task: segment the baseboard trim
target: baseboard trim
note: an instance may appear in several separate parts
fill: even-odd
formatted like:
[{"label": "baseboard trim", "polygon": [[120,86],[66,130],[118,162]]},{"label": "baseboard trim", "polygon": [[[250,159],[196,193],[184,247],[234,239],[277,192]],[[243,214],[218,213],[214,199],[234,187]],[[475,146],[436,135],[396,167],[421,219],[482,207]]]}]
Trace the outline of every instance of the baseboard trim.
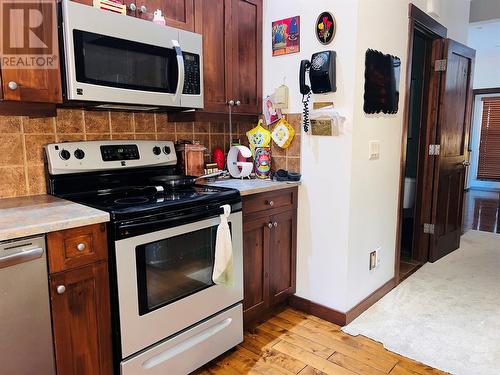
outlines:
[{"label": "baseboard trim", "polygon": [[336,310],[314,302],[304,298],[294,295],[289,297],[288,302],[290,306],[297,309],[325,320],[338,325],[342,326],[346,325],[346,314]]},{"label": "baseboard trim", "polygon": [[395,276],[360,302],[352,308],[346,313],[346,324],[348,324],[360,315],[384,296],[394,288],[397,284],[396,277]]},{"label": "baseboard trim", "polygon": [[288,304],[292,307],[340,326],[345,326],[351,322],[379,300],[396,286],[396,278],[394,277],[372,293],[355,306],[345,313],[339,311],[314,302],[304,298],[295,295],[289,296]]}]

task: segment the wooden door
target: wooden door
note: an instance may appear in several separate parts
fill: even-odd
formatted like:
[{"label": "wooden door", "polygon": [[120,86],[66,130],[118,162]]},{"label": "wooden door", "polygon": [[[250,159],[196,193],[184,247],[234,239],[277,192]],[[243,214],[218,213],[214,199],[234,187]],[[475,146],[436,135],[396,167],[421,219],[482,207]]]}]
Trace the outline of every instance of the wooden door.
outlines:
[{"label": "wooden door", "polygon": [[230,18],[231,22],[229,27],[230,39],[230,48],[228,51],[229,60],[231,64],[231,96],[228,100],[241,101],[240,105],[234,107],[234,111],[238,113],[259,114],[262,112],[262,0],[227,0],[230,4]]},{"label": "wooden door", "polygon": [[108,267],[107,262],[99,262],[84,267],[51,275],[50,280],[50,290],[57,373],[66,375],[86,374],[107,375],[112,374],[111,320],[108,273]]},{"label": "wooden door", "polygon": [[269,305],[269,249],[271,230],[269,226],[271,222],[269,216],[263,216],[247,220],[243,217],[243,253],[244,275],[244,298],[243,302],[244,318],[245,322],[251,321],[266,311]]},{"label": "wooden door", "polygon": [[271,240],[269,249],[270,277],[270,304],[275,305],[285,301],[289,296],[295,292],[296,254],[296,216],[294,210],[289,210],[273,216],[272,219],[273,228],[271,231]]},{"label": "wooden door", "polygon": [[466,170],[466,165],[468,158],[468,142],[472,103],[472,78],[474,66],[475,51],[453,40],[447,39],[444,48],[447,64],[446,71],[442,72],[441,83],[439,117],[437,129],[437,142],[440,146],[440,152],[435,167],[433,211],[434,234],[431,238],[429,258],[432,262],[459,248],[462,225],[462,211]]},{"label": "wooden door", "polygon": [[[57,40],[53,35],[57,35],[56,8],[56,0],[49,2],[38,1],[29,4],[29,9],[25,8],[21,9],[26,13],[40,12],[43,21],[36,31],[36,37],[31,36],[32,31],[26,29],[21,22],[12,21],[10,28],[12,38],[17,42],[10,47],[11,51],[7,51],[5,45],[3,51],[4,55],[20,58],[24,57],[24,61],[39,61],[38,68],[23,68],[21,64],[2,69],[2,88],[4,100],[28,102],[62,103],[61,73],[59,63],[59,49]],[[34,60],[30,57],[41,57]],[[6,6],[9,4],[1,4]]]}]

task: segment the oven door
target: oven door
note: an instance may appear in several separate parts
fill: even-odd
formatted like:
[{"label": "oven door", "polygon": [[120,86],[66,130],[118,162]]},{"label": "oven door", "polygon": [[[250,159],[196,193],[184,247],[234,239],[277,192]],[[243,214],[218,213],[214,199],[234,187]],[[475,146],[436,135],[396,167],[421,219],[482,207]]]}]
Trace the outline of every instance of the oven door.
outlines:
[{"label": "oven door", "polygon": [[115,241],[116,267],[122,352],[123,359],[149,346],[197,323],[243,300],[242,220],[241,211],[229,216],[233,249],[234,282],[230,285],[215,285],[212,280],[216,234],[220,220],[218,216],[176,227]]},{"label": "oven door", "polygon": [[160,27],[150,22],[79,4],[75,1],[63,0],[62,5],[63,34],[66,78],[66,96],[68,100],[146,105],[151,106],[167,106],[180,107],[184,82],[184,59],[179,43],[179,30],[168,27]]}]

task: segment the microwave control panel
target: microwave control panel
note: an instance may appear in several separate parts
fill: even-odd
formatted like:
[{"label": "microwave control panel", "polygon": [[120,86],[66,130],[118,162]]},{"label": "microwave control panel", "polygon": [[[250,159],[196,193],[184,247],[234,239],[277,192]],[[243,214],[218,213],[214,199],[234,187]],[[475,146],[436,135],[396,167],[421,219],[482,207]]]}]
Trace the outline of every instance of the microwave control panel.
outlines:
[{"label": "microwave control panel", "polygon": [[199,55],[187,52],[183,52],[184,64],[185,76],[185,80],[183,90],[183,94],[194,95],[201,95],[200,74],[200,57]]}]

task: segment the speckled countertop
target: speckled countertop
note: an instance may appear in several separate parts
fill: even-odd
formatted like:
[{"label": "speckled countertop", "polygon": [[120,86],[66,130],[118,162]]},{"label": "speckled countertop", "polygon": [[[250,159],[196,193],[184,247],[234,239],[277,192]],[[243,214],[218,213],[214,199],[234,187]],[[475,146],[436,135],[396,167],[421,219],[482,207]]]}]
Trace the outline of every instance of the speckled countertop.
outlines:
[{"label": "speckled countertop", "polygon": [[208,182],[207,185],[212,186],[217,186],[222,187],[233,188],[239,190],[241,195],[242,196],[283,189],[299,186],[301,182],[278,182],[269,180],[253,179],[226,179],[222,180],[217,180],[214,182]]},{"label": "speckled countertop", "polygon": [[109,221],[109,214],[99,210],[65,200],[48,195],[35,196],[12,198],[0,199],[0,241],[39,234]]}]

